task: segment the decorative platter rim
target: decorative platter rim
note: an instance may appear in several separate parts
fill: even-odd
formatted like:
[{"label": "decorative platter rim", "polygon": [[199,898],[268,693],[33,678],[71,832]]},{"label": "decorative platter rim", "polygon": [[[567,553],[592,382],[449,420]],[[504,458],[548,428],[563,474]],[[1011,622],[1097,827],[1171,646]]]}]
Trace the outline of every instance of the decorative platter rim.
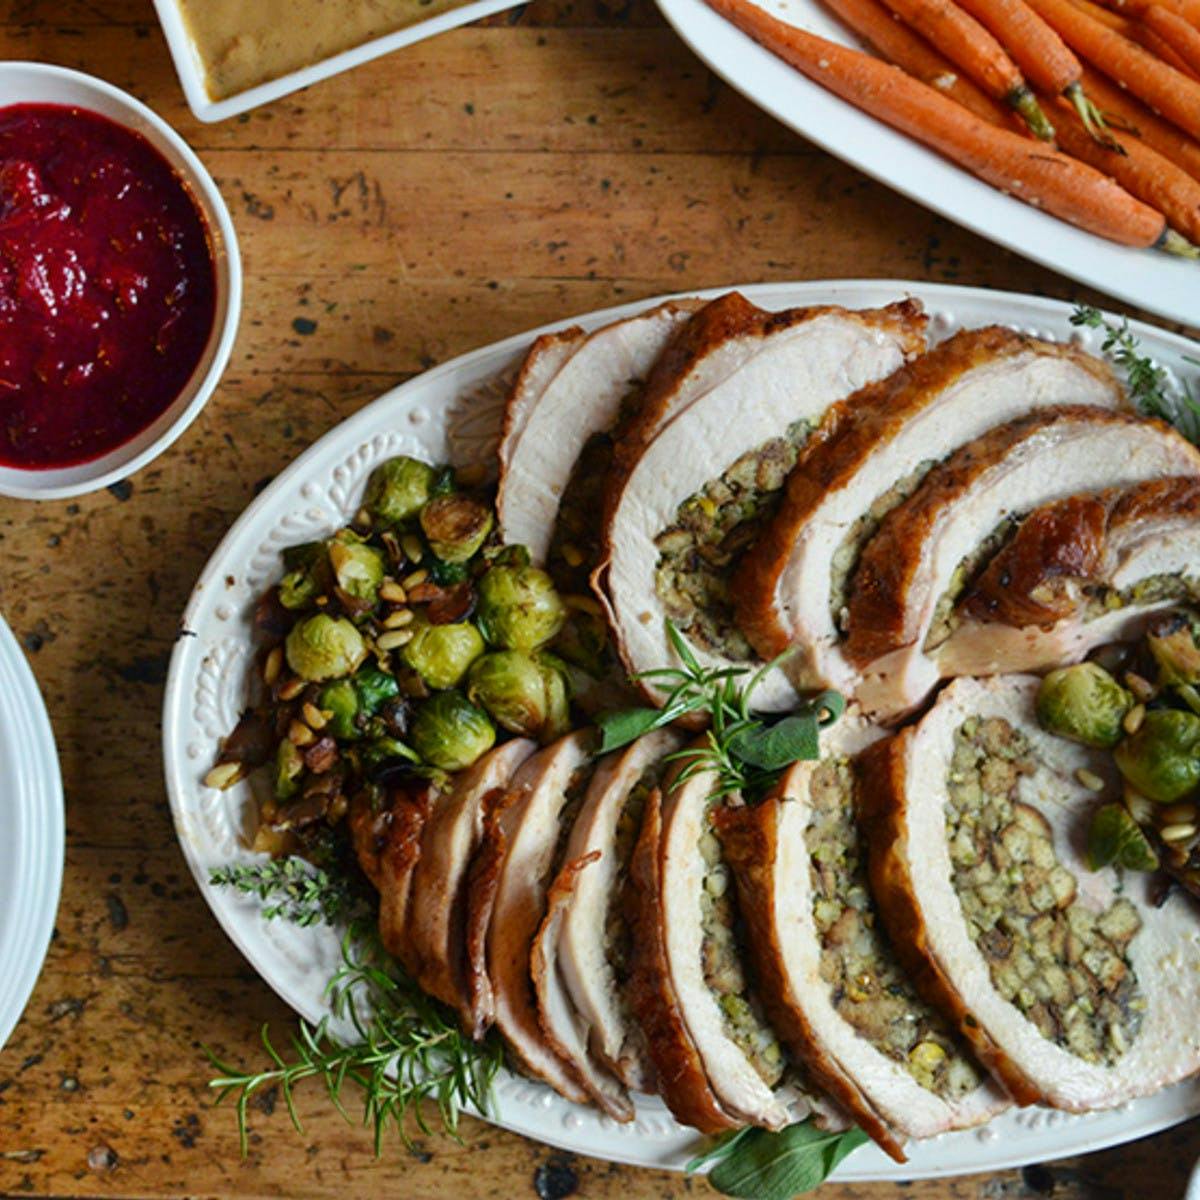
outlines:
[{"label": "decorative platter rim", "polygon": [[[389,391],[328,432],[276,477],[234,523],[206,565],[187,604],[170,666],[163,708],[163,752],[167,787],[179,842],[197,883],[225,932],[270,986],[296,1011],[313,1022],[326,1014],[323,989],[338,960],[339,938],[335,931],[262,921],[254,901],[206,883],[210,869],[247,853],[240,842],[248,793],[245,784],[223,793],[202,787],[203,778],[244,703],[253,643],[249,618],[256,596],[277,572],[281,547],[330,532],[352,516],[362,484],[376,462],[402,452],[461,463],[484,460],[493,452],[504,378],[537,334],[575,324],[591,329],[649,307],[664,298],[651,298],[565,319],[465,354]],[[1109,1112],[1077,1116],[1035,1108],[1007,1113],[981,1130],[957,1132],[909,1146],[910,1163],[899,1166],[871,1145],[861,1148],[834,1175],[838,1180],[905,1180],[1001,1169],[1094,1150],[1151,1134],[1200,1112],[1200,1083],[1190,1081]],[[679,1126],[657,1098],[639,1098],[636,1121],[624,1127],[595,1111],[570,1104],[540,1084],[503,1071],[495,1089],[493,1123],[561,1148],[635,1165],[682,1169],[699,1141],[695,1131]],[[829,280],[751,285],[736,289],[766,308],[823,303],[871,307],[914,295],[930,310],[932,336],[945,337],[960,325],[999,323],[1099,349],[1099,333],[1070,326],[1071,305],[1042,297],[900,280]],[[1183,357],[1195,349],[1185,338],[1146,325],[1130,323],[1146,348],[1172,373],[1189,371]],[[708,298],[732,289],[716,288],[687,294]]]}]

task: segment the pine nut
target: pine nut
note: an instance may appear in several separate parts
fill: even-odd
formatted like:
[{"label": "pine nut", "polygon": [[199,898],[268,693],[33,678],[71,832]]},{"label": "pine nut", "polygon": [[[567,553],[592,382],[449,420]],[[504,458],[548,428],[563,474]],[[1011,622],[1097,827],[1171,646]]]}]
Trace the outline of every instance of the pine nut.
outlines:
[{"label": "pine nut", "polygon": [[423,568],[413,572],[402,580],[402,585],[407,591],[416,587],[425,582],[428,578],[428,571]]},{"label": "pine nut", "polygon": [[1076,772],[1076,778],[1081,785],[1090,790],[1097,792],[1103,791],[1105,786],[1103,778],[1087,768],[1080,767]]},{"label": "pine nut", "polygon": [[306,686],[305,680],[295,677],[281,685],[278,691],[278,699],[285,701],[289,701],[294,699],[299,696]]},{"label": "pine nut", "polygon": [[385,652],[402,647],[412,640],[414,633],[409,629],[396,629],[385,633],[375,640],[378,649]]},{"label": "pine nut", "polygon": [[1127,785],[1124,791],[1124,801],[1126,809],[1139,825],[1145,825],[1154,823],[1155,807],[1153,802]]},{"label": "pine nut", "polygon": [[562,551],[563,557],[569,566],[573,567],[577,567],[581,565],[583,561],[583,555],[579,548],[572,544],[567,543],[562,546]]},{"label": "pine nut", "polygon": [[1198,811],[1196,803],[1183,802],[1161,808],[1157,814],[1159,821],[1164,825],[1192,822],[1196,820]]},{"label": "pine nut", "polygon": [[283,650],[282,646],[276,646],[268,654],[264,663],[262,675],[265,683],[269,688],[274,685],[282,672],[283,662]]},{"label": "pine nut", "polygon": [[310,702],[306,702],[302,708],[302,713],[305,723],[313,730],[320,730],[326,725],[327,720],[322,711]]},{"label": "pine nut", "polygon": [[1138,704],[1128,711],[1122,721],[1123,730],[1130,735],[1135,734],[1144,722],[1147,710],[1145,704]]},{"label": "pine nut", "polygon": [[406,602],[407,596],[403,588],[398,582],[389,579],[382,584],[379,590],[379,597],[386,602],[402,604]]},{"label": "pine nut", "polygon": [[1159,830],[1159,834],[1163,841],[1169,844],[1180,843],[1191,840],[1197,832],[1197,826],[1192,823],[1170,824]]},{"label": "pine nut", "polygon": [[290,723],[287,733],[288,740],[297,747],[309,745],[317,739],[311,729],[301,721],[294,720]]},{"label": "pine nut", "polygon": [[225,790],[237,783],[243,777],[243,764],[239,762],[227,762],[216,765],[206,775],[203,782],[205,787],[221,790]]},{"label": "pine nut", "polygon": [[361,528],[369,528],[372,523],[371,513],[364,506],[358,510],[354,518],[353,524]]},{"label": "pine nut", "polygon": [[1132,671],[1125,673],[1125,684],[1140,702],[1145,702],[1153,698],[1155,691],[1154,685],[1143,677]]},{"label": "pine nut", "polygon": [[414,534],[409,533],[403,536],[401,540],[401,547],[406,558],[413,562],[419,562],[424,556],[424,548],[419,538]]},{"label": "pine nut", "polygon": [[386,629],[395,629],[402,628],[410,624],[414,620],[415,615],[412,609],[404,608],[393,612],[383,619],[383,624]]}]

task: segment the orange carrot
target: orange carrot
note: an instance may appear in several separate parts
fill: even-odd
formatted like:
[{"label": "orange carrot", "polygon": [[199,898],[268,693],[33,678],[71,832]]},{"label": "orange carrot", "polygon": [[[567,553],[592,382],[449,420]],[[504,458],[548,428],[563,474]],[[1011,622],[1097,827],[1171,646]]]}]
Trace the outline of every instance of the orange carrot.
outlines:
[{"label": "orange carrot", "polygon": [[1138,17],[1150,3],[1157,3],[1175,13],[1200,30],[1200,0],[1100,0],[1105,7],[1122,14]]},{"label": "orange carrot", "polygon": [[1159,246],[1195,256],[1196,251],[1168,229],[1162,215],[1133,197],[1111,179],[1052,148],[1035,145],[1015,132],[991,126],[932,88],[879,60],[782,22],[748,0],[706,0],[713,9],[818,84],[857,107],[937,151],[989,183],[1096,234],[1130,246]]},{"label": "orange carrot", "polygon": [[1089,94],[1102,110],[1110,127],[1128,131],[1196,179],[1200,180],[1200,143],[1188,136],[1097,72],[1085,66],[1084,80]]},{"label": "orange carrot", "polygon": [[1141,15],[1141,23],[1166,41],[1194,72],[1200,72],[1200,31],[1179,15],[1159,4],[1150,4]]},{"label": "orange carrot", "polygon": [[1020,114],[1035,136],[1047,141],[1053,139],[1053,130],[1016,65],[997,40],[976,20],[951,0],[883,0],[892,11],[971,77],[991,96],[1008,104]]},{"label": "orange carrot", "polygon": [[1196,79],[1200,78],[1187,61],[1181,56],[1173,45],[1151,28],[1140,22],[1134,22],[1131,27],[1129,35],[1162,62],[1189,78]]},{"label": "orange carrot", "polygon": [[1136,22],[1128,17],[1119,14],[1089,0],[1072,0],[1075,5],[1094,19],[1126,37],[1131,37]]},{"label": "orange carrot", "polygon": [[1127,191],[1163,214],[1170,225],[1192,241],[1200,241],[1200,183],[1140,140],[1131,136],[1113,135],[1121,148],[1120,153],[1097,144],[1073,114],[1061,111],[1056,114],[1058,144],[1068,154],[1109,175]]},{"label": "orange carrot", "polygon": [[1072,48],[1121,85],[1193,136],[1200,136],[1200,84],[1156,59],[1145,49],[1096,21],[1068,0],[1029,0],[1031,6],[1046,19]]},{"label": "orange carrot", "polygon": [[981,90],[972,80],[961,74],[953,64],[876,0],[823,0],[824,4],[853,32],[884,58],[914,77],[944,93],[983,119],[998,125],[1009,126],[1012,113]]},{"label": "orange carrot", "polygon": [[1052,95],[1064,95],[1073,106],[1091,135],[1099,140],[1105,140],[1102,117],[1083,91],[1080,62],[1058,35],[1024,0],[957,0],[958,4],[981,23],[1008,51],[1025,77],[1037,88]]}]

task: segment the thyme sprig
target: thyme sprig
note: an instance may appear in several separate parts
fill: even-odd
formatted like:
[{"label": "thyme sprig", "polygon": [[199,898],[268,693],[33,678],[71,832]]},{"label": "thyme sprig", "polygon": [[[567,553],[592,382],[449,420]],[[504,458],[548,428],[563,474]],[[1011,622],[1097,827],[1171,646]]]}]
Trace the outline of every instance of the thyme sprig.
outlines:
[{"label": "thyme sprig", "polygon": [[667,691],[661,708],[633,708],[602,715],[597,722],[601,733],[599,753],[607,753],[657,728],[666,727],[687,714],[703,713],[709,721],[702,746],[690,746],[667,757],[684,764],[676,780],[681,783],[701,772],[712,772],[717,780],[713,794],[720,797],[737,791],[756,795],[772,783],[782,769],[797,760],[818,757],[818,730],[834,722],[844,710],[845,700],[838,692],[826,691],[790,715],[774,722],[754,713],[753,696],[764,677],[787,657],[786,653],[752,671],[749,667],[708,668],[702,665],[675,624],[667,618],[664,628],[680,665],[644,671],[637,678],[657,683]]},{"label": "thyme sprig", "polygon": [[212,886],[231,887],[244,894],[255,896],[263,902],[262,915],[267,920],[281,918],[304,927],[318,923],[341,924],[361,915],[363,899],[348,877],[339,877],[297,856],[252,863],[235,863],[210,871],[209,881]]},{"label": "thyme sprig", "polygon": [[[294,1097],[296,1087],[309,1079],[320,1080],[337,1110],[350,1122],[349,1095],[359,1093],[362,1124],[373,1130],[375,1156],[381,1155],[385,1135],[391,1128],[410,1149],[413,1129],[428,1135],[432,1130],[422,1104],[434,1102],[442,1131],[457,1140],[460,1114],[466,1108],[488,1112],[493,1082],[502,1062],[502,1050],[495,1036],[477,1044],[461,1031],[452,1012],[429,997],[395,967],[366,923],[355,923],[342,942],[343,963],[326,988],[331,1014],[315,1025],[302,1020],[284,1050],[276,1046],[265,1024],[260,1038],[270,1064],[264,1070],[243,1070],[206,1051],[217,1074],[208,1085],[218,1092],[216,1104],[234,1097],[242,1155],[248,1150],[250,1100],[264,1088],[279,1087],[294,1128],[303,1132]],[[348,1038],[335,1033],[334,1021],[348,1025]]]},{"label": "thyme sprig", "polygon": [[1142,352],[1140,340],[1131,330],[1127,318],[1122,318],[1120,325],[1115,324],[1094,307],[1082,305],[1076,307],[1070,318],[1072,324],[1102,330],[1104,334],[1101,350],[1123,371],[1130,397],[1139,412],[1162,419],[1173,425],[1190,441],[1200,444],[1200,405],[1185,382],[1178,391],[1170,387],[1166,369]]}]

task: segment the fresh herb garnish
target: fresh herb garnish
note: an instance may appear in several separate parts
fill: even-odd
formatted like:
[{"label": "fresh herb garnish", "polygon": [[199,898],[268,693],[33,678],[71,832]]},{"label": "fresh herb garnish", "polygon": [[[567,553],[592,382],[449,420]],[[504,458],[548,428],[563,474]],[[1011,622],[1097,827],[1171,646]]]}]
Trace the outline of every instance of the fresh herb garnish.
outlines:
[{"label": "fresh herb garnish", "polygon": [[793,713],[775,722],[753,714],[753,695],[762,678],[782,661],[783,655],[753,672],[748,668],[704,668],[673,621],[665,621],[666,633],[681,665],[642,672],[637,678],[652,680],[669,689],[662,707],[626,709],[602,715],[598,721],[601,737],[598,753],[606,753],[691,713],[704,713],[710,722],[704,747],[690,747],[669,757],[686,763],[678,778],[681,782],[701,771],[713,771],[719,779],[713,795],[724,795],[734,791],[759,793],[773,781],[778,772],[795,761],[818,758],[818,730],[836,720],[845,709],[845,700],[837,692],[826,691]]},{"label": "fresh herb garnish", "polygon": [[835,1133],[819,1129],[810,1118],[776,1132],[755,1128],[740,1129],[720,1137],[702,1154],[688,1163],[687,1170],[693,1172],[710,1163],[715,1163],[707,1177],[710,1184],[722,1194],[748,1200],[786,1200],[817,1188],[850,1153],[868,1141],[867,1135],[857,1128]]},{"label": "fresh herb garnish", "polygon": [[[457,1139],[460,1113],[465,1107],[487,1112],[492,1085],[504,1055],[495,1035],[478,1044],[462,1032],[453,1013],[430,997],[394,967],[364,922],[350,929],[342,943],[343,965],[329,983],[327,993],[332,1015],[314,1026],[302,1020],[290,1040],[290,1062],[271,1040],[267,1025],[260,1036],[271,1065],[260,1071],[242,1071],[207,1051],[217,1075],[208,1086],[218,1091],[217,1104],[234,1096],[243,1157],[248,1149],[250,1100],[263,1088],[279,1087],[294,1128],[303,1131],[293,1099],[296,1086],[309,1079],[320,1079],[336,1109],[348,1120],[347,1094],[360,1093],[363,1125],[373,1129],[375,1153],[380,1154],[385,1133],[392,1128],[409,1147],[413,1128],[426,1135],[432,1131],[422,1105],[427,1100],[436,1104],[441,1129]],[[348,1022],[351,1039],[345,1041],[334,1032],[331,1021]]]},{"label": "fresh herb garnish", "polygon": [[212,886],[231,887],[242,893],[258,897],[263,902],[262,915],[267,920],[281,918],[301,926],[309,926],[317,923],[338,924],[360,915],[364,900],[348,878],[335,876],[297,856],[285,858],[247,864],[232,864],[210,871],[209,881]]},{"label": "fresh herb garnish", "polygon": [[1138,412],[1162,419],[1173,425],[1190,441],[1200,444],[1200,404],[1185,383],[1178,392],[1170,388],[1166,370],[1141,351],[1139,339],[1130,330],[1127,318],[1123,318],[1119,326],[1109,321],[1094,307],[1081,305],[1076,307],[1070,318],[1072,324],[1102,330],[1105,335],[1101,348],[1124,372],[1130,396]]}]

